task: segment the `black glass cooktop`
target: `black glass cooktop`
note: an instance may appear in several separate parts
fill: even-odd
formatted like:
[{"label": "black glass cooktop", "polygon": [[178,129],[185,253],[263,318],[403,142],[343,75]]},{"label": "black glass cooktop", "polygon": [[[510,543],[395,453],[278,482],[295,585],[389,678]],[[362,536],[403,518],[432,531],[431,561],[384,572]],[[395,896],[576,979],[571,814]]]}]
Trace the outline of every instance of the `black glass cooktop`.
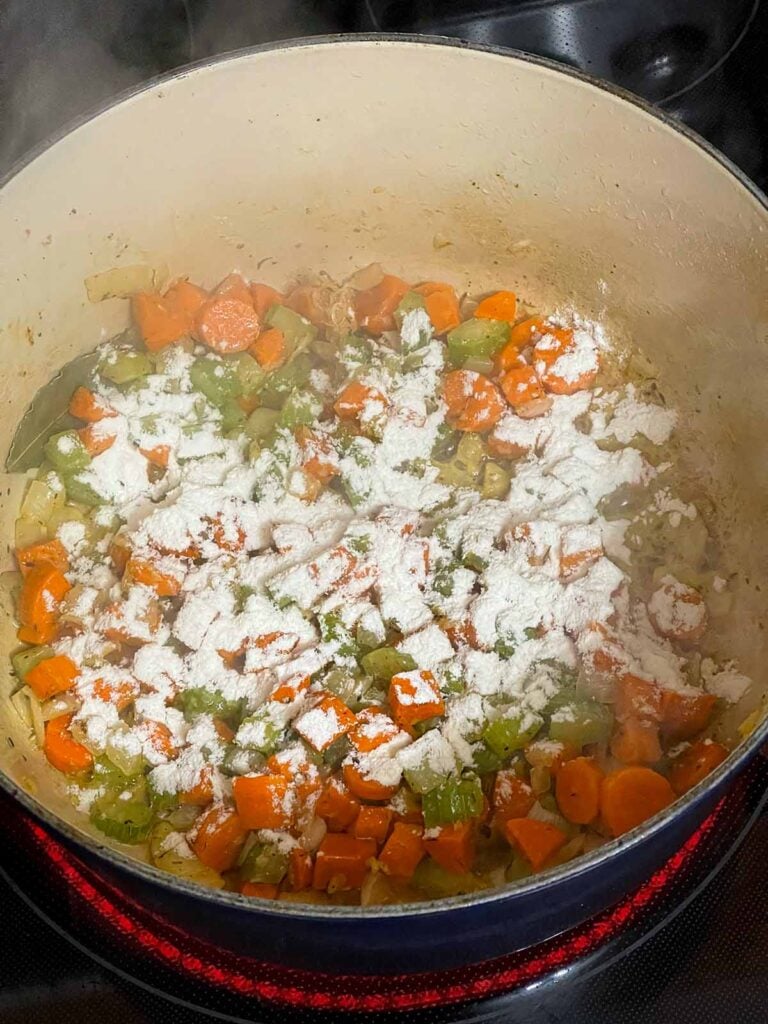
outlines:
[{"label": "black glass cooktop", "polygon": [[[553,57],[637,92],[702,133],[764,188],[768,183],[768,4],[757,0],[502,0],[268,0],[6,0],[0,7],[0,174],[52,131],[123,89],[181,64],[240,46],[293,36],[358,30],[447,34],[487,44],[512,46]],[[764,1024],[768,1019],[768,916],[765,911],[768,882],[768,815],[764,810],[768,768],[756,765],[717,825],[717,843],[703,844],[690,872],[621,938],[567,968],[547,970],[505,996],[417,1014],[424,1020],[491,1020],[547,1024]],[[192,975],[175,977],[99,930],[48,866],[24,858],[4,832],[13,816],[0,805],[0,1021],[4,1024],[190,1024],[208,1019],[297,1022],[308,1017],[288,1005],[268,1006],[208,988]]]}]

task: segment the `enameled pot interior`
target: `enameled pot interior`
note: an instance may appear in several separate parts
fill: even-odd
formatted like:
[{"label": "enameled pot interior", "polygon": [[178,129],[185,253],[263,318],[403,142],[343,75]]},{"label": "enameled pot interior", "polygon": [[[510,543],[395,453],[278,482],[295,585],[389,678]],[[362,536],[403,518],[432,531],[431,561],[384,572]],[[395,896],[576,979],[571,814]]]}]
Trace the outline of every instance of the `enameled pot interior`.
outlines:
[{"label": "enameled pot interior", "polygon": [[[88,302],[83,279],[116,266],[150,265],[162,279],[183,274],[210,286],[233,268],[276,285],[310,267],[340,277],[374,260],[409,279],[445,278],[471,293],[502,285],[544,310],[569,306],[601,319],[619,343],[635,345],[657,366],[664,394],[681,409],[686,463],[717,501],[720,532],[736,582],[737,625],[723,640],[723,649],[757,680],[750,695],[722,721],[728,735],[765,694],[764,588],[768,585],[768,462],[764,454],[768,425],[768,249],[768,214],[761,198],[714,155],[641,106],[543,61],[435,41],[352,38],[258,49],[183,72],[130,96],[68,134],[13,176],[0,192],[0,341],[2,356],[0,449],[7,451],[16,424],[36,391],[61,365],[127,325],[126,301]],[[0,768],[30,801],[95,840],[5,698],[14,686],[6,656],[16,645],[12,609],[5,607],[0,635]],[[4,474],[0,505],[3,569],[12,569],[13,524],[25,478]],[[240,899],[216,892],[210,899]]]}]

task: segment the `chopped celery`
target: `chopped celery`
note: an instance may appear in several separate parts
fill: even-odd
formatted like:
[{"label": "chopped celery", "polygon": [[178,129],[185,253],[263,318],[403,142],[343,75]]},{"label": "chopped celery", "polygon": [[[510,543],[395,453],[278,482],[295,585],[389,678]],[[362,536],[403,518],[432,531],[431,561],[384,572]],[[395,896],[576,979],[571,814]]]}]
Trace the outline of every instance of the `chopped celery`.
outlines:
[{"label": "chopped celery", "polygon": [[487,724],[483,731],[483,738],[489,748],[501,758],[506,758],[516,751],[521,749],[531,742],[543,724],[543,719],[532,713],[525,713],[521,715],[511,714],[497,719]]},{"label": "chopped celery", "polygon": [[76,473],[63,473],[62,477],[65,487],[68,499],[73,502],[90,507],[93,507],[105,504],[105,500],[91,485],[84,481],[80,480]]},{"label": "chopped celery", "polygon": [[19,680],[24,681],[28,672],[38,664],[54,655],[54,651],[49,646],[35,646],[25,648],[14,653],[11,658],[14,673]]},{"label": "chopped celery", "polygon": [[439,786],[424,794],[422,798],[422,807],[425,825],[428,829],[440,825],[466,820],[482,813],[484,800],[480,780],[476,778],[460,778],[450,777]]},{"label": "chopped celery", "polygon": [[424,858],[417,867],[412,879],[412,885],[430,899],[438,899],[446,897],[465,894],[481,890],[487,887],[487,883],[477,876],[469,872],[461,874],[447,871],[430,858]]},{"label": "chopped celery", "polygon": [[446,461],[455,455],[460,441],[463,435],[460,431],[453,430],[448,424],[444,423],[439,426],[436,437],[435,443],[431,453],[431,458],[435,461]]},{"label": "chopped celery", "polygon": [[144,353],[134,349],[120,349],[102,361],[99,367],[99,374],[118,386],[135,381],[152,373],[153,367],[149,356]]},{"label": "chopped celery", "polygon": [[47,481],[36,479],[30,482],[20,508],[20,516],[36,519],[46,524],[54,510],[62,506],[65,501],[65,493],[63,487],[54,473],[50,472],[46,475],[56,481],[57,487],[51,487]]},{"label": "chopped celery", "polygon": [[257,883],[277,884],[281,882],[287,872],[288,862],[288,855],[282,852],[275,843],[257,842],[249,850],[239,868],[239,873],[242,880]]},{"label": "chopped celery", "polygon": [[318,615],[318,622],[322,641],[326,643],[334,642],[338,644],[337,655],[343,657],[357,657],[360,652],[356,642],[348,628],[343,623],[338,613],[332,612]]},{"label": "chopped celery", "polygon": [[482,499],[503,499],[508,494],[511,478],[509,472],[497,463],[488,461],[483,468],[481,494]]},{"label": "chopped celery", "polygon": [[340,344],[340,353],[342,361],[349,365],[357,367],[367,365],[371,362],[373,350],[371,342],[367,339],[354,334],[349,334]]},{"label": "chopped celery", "polygon": [[293,390],[288,396],[280,413],[279,420],[280,424],[292,430],[303,425],[309,425],[316,422],[323,408],[322,403],[312,392]]},{"label": "chopped celery", "polygon": [[349,754],[351,749],[349,741],[345,735],[336,740],[322,752],[322,763],[327,767],[333,770],[339,769],[342,763]]},{"label": "chopped celery", "polygon": [[221,407],[228,400],[233,400],[242,393],[242,387],[238,377],[236,365],[232,362],[206,357],[195,359],[189,371],[190,381],[194,390],[203,394],[214,406]]},{"label": "chopped celery", "polygon": [[515,856],[505,871],[505,880],[509,882],[519,881],[530,876],[533,872],[530,862],[522,856]]},{"label": "chopped celery", "polygon": [[394,313],[395,319],[398,325],[402,325],[402,321],[407,314],[417,309],[425,309],[425,297],[416,291],[407,291],[396,308]]},{"label": "chopped celery", "polygon": [[225,884],[223,878],[214,870],[204,865],[195,857],[189,855],[189,849],[184,836],[177,832],[172,823],[168,821],[159,821],[152,830],[149,842],[150,856],[153,864],[162,870],[210,888],[222,888]]},{"label": "chopped celery", "polygon": [[396,674],[415,670],[418,666],[412,656],[390,647],[382,647],[368,653],[361,658],[360,663],[364,671],[375,679],[387,682]]},{"label": "chopped celery", "polygon": [[149,836],[153,819],[153,809],[146,800],[135,796],[130,789],[123,791],[131,794],[128,799],[122,799],[122,793],[113,791],[96,800],[91,807],[90,816],[92,824],[107,836],[121,843],[134,844],[142,842]]},{"label": "chopped celery", "polygon": [[484,571],[487,566],[487,561],[479,555],[468,550],[467,552],[462,554],[462,562],[465,567],[479,573]]},{"label": "chopped celery", "polygon": [[191,687],[180,692],[175,699],[175,703],[184,714],[187,721],[192,721],[200,714],[213,715],[223,719],[230,724],[239,722],[243,712],[243,700],[227,700],[221,692],[200,687]]},{"label": "chopped celery", "polygon": [[141,751],[129,751],[126,747],[125,743],[121,742],[120,737],[129,734],[130,730],[126,724],[122,723],[123,727],[122,731],[113,731],[107,740],[104,751],[105,758],[126,777],[131,777],[141,773],[146,763]]},{"label": "chopped celery", "polygon": [[483,775],[490,772],[496,771],[504,765],[504,758],[497,754],[483,739],[473,747],[473,767],[479,774]]},{"label": "chopped celery", "polygon": [[240,727],[245,731],[238,734],[238,741],[241,746],[267,756],[273,754],[282,743],[285,735],[285,727],[273,719],[271,713],[276,706],[268,702],[260,707],[257,711],[243,719]]},{"label": "chopped celery", "polygon": [[614,720],[611,713],[607,707],[591,699],[582,699],[559,707],[551,715],[549,726],[549,736],[553,740],[571,745],[579,749],[586,745],[605,741],[609,738]]},{"label": "chopped celery", "polygon": [[493,648],[495,653],[505,661],[514,656],[517,645],[512,637],[508,636],[501,636],[496,641]]},{"label": "chopped celery", "polygon": [[307,382],[314,365],[312,358],[308,353],[300,352],[289,363],[270,374],[260,395],[263,406],[274,409],[280,409],[285,400],[292,390],[303,387]]},{"label": "chopped celery", "polygon": [[239,384],[244,394],[249,394],[259,390],[266,378],[266,372],[262,369],[257,360],[247,353],[243,352],[232,358],[231,362],[234,367]]},{"label": "chopped celery", "polygon": [[450,359],[456,365],[462,365],[469,359],[483,359],[493,356],[507,342],[510,332],[510,326],[507,322],[488,319],[470,319],[449,332],[447,336],[447,346]]},{"label": "chopped celery", "polygon": [[447,778],[446,774],[437,771],[426,761],[414,768],[405,768],[404,773],[405,779],[410,787],[414,792],[422,795],[427,793],[446,782]]},{"label": "chopped celery", "polygon": [[270,327],[278,328],[283,334],[290,358],[307,347],[315,338],[318,330],[308,321],[294,311],[284,306],[274,305],[266,312],[265,321]]},{"label": "chopped celery", "polygon": [[232,744],[227,750],[219,767],[223,774],[230,776],[236,776],[249,774],[257,772],[264,766],[265,760],[264,756],[254,750],[249,750]]},{"label": "chopped celery", "polygon": [[488,376],[492,375],[494,370],[494,364],[491,359],[471,358],[464,362],[464,369],[470,370]]},{"label": "chopped celery", "polygon": [[324,689],[336,695],[348,706],[355,702],[361,688],[361,683],[350,672],[340,668],[332,668],[322,681]]},{"label": "chopped celery", "polygon": [[455,454],[446,462],[438,463],[440,481],[448,486],[475,487],[481,476],[483,459],[486,451],[482,439],[475,433],[465,433],[458,443]]},{"label": "chopped celery", "polygon": [[92,460],[75,430],[70,430],[52,435],[45,444],[45,453],[47,458],[57,470],[67,474],[76,473],[86,469]]},{"label": "chopped celery", "polygon": [[244,411],[234,398],[228,398],[223,401],[220,406],[221,414],[221,430],[227,435],[234,431],[241,432],[237,429],[243,427],[246,421],[246,416]]},{"label": "chopped celery", "polygon": [[280,413],[276,410],[267,408],[259,408],[254,410],[249,416],[244,428],[244,432],[249,438],[262,441],[268,438],[274,429],[280,417]]}]

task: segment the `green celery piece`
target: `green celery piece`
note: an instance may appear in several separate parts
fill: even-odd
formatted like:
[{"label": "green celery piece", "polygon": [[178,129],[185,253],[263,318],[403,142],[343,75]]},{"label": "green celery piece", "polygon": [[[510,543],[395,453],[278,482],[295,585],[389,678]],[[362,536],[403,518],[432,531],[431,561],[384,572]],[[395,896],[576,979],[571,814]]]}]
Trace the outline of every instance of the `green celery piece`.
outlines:
[{"label": "green celery piece", "polygon": [[193,362],[189,371],[190,381],[194,390],[202,393],[214,406],[221,407],[228,401],[236,399],[242,392],[242,386],[238,377],[236,365],[231,361],[203,357],[199,357]]},{"label": "green celery piece", "polygon": [[361,688],[360,681],[353,676],[349,671],[339,668],[332,668],[323,679],[323,688],[337,696],[348,706],[356,701]]},{"label": "green celery piece", "polygon": [[317,328],[297,313],[287,307],[276,304],[270,307],[265,316],[265,322],[271,327],[279,329],[283,334],[285,341],[289,359],[309,346],[317,334]]},{"label": "green celery piece", "polygon": [[70,474],[79,472],[85,469],[90,465],[91,459],[84,445],[74,430],[68,430],[51,436],[45,444],[45,453],[48,460],[59,472]]},{"label": "green celery piece", "polygon": [[318,615],[318,622],[322,642],[335,642],[339,643],[338,655],[343,657],[348,656],[357,657],[360,653],[357,643],[336,612]]},{"label": "green celery piece", "polygon": [[407,291],[403,297],[395,310],[395,319],[400,326],[405,316],[416,309],[426,309],[425,297],[416,291]]},{"label": "green celery piece", "polygon": [[613,716],[607,707],[591,699],[581,699],[568,704],[563,704],[552,713],[549,724],[549,737],[555,741],[569,744],[579,749],[589,744],[604,742],[609,738],[613,725]]},{"label": "green celery piece", "polygon": [[416,670],[417,664],[411,655],[389,647],[381,647],[366,654],[360,660],[361,668],[375,679],[387,682],[395,675]]},{"label": "green celery piece", "polygon": [[245,425],[246,419],[246,414],[234,398],[228,398],[221,404],[220,408],[222,416],[220,426],[223,433],[228,435],[232,432],[238,431]]},{"label": "green celery piece", "polygon": [[502,660],[507,660],[514,655],[517,645],[512,637],[499,637],[494,645],[494,651]]},{"label": "green celery piece", "polygon": [[426,829],[437,826],[466,820],[481,814],[484,806],[482,787],[478,778],[462,778],[450,777],[439,786],[424,794],[422,798],[422,807]]},{"label": "green celery piece", "polygon": [[486,500],[491,499],[503,499],[508,493],[512,476],[506,469],[497,463],[488,461],[484,464],[482,476],[481,497]]},{"label": "green celery piece", "polygon": [[145,800],[132,798],[127,800],[120,799],[120,792],[111,792],[96,800],[91,807],[90,818],[93,825],[110,838],[122,843],[133,844],[143,842],[149,835],[153,821],[153,809]]},{"label": "green celery piece", "polygon": [[256,883],[279,884],[285,876],[288,866],[288,856],[280,851],[275,843],[254,843],[249,850],[242,862],[239,869],[240,878],[244,881]]},{"label": "green celery piece", "polygon": [[316,422],[322,410],[322,404],[313,393],[294,389],[288,396],[280,413],[279,420],[280,425],[292,430],[302,425],[307,426]]},{"label": "green celery piece", "polygon": [[267,439],[271,434],[280,418],[280,414],[277,410],[260,407],[254,410],[249,416],[244,428],[244,431],[249,438],[260,441]]},{"label": "green celery piece", "polygon": [[47,646],[35,646],[24,648],[18,651],[11,656],[12,665],[14,673],[19,680],[23,682],[30,670],[38,664],[54,655],[53,649]]},{"label": "green celery piece", "polygon": [[262,769],[265,763],[265,757],[256,751],[247,749],[231,744],[228,748],[219,767],[224,775],[233,776],[256,773]]},{"label": "green celery piece", "polygon": [[473,768],[481,775],[499,770],[504,764],[504,758],[501,757],[483,740],[477,743],[473,749]]},{"label": "green celery piece", "polygon": [[447,781],[447,775],[436,772],[427,762],[414,768],[408,768],[404,770],[404,775],[406,780],[412,791],[418,794],[423,795],[438,787]]},{"label": "green celery piece", "polygon": [[203,687],[193,687],[180,691],[175,700],[175,704],[183,713],[186,720],[191,722],[201,714],[210,715],[221,718],[231,725],[239,722],[243,712],[243,704],[242,700],[231,701],[226,699],[221,692],[209,690]]},{"label": "green celery piece", "polygon": [[254,738],[245,742],[238,740],[241,746],[259,753],[267,757],[276,752],[284,740],[285,734],[285,729],[271,720],[269,715],[270,707],[268,703],[242,720],[241,726],[260,725],[261,738]]},{"label": "green celery piece", "polygon": [[165,791],[161,792],[156,789],[153,784],[151,774],[147,778],[148,797],[152,807],[155,812],[162,812],[175,809],[179,804],[179,794],[174,792]]},{"label": "green celery piece", "polygon": [[250,394],[259,390],[263,385],[266,378],[266,372],[262,369],[257,360],[246,352],[242,352],[232,358],[231,362],[234,367],[243,394]]},{"label": "green celery piece", "polygon": [[510,326],[507,322],[488,319],[470,319],[450,331],[447,336],[447,347],[449,356],[454,365],[464,365],[469,359],[486,359],[496,354],[509,339]]},{"label": "green celery piece", "polygon": [[342,763],[348,756],[351,750],[351,745],[345,734],[336,740],[322,752],[322,763],[328,768],[335,770],[339,769]]},{"label": "green celery piece", "polygon": [[312,357],[307,352],[300,352],[286,364],[269,375],[260,394],[262,405],[272,409],[281,409],[288,395],[296,388],[301,388],[306,385],[314,365]]},{"label": "green celery piece", "polygon": [[153,370],[153,365],[149,355],[134,349],[119,349],[115,354],[114,360],[106,359],[101,362],[98,371],[100,375],[118,386],[124,385],[138,380],[151,374]]},{"label": "green celery piece", "polygon": [[96,507],[106,503],[104,498],[100,495],[86,482],[79,479],[77,473],[62,473],[62,481],[64,485],[68,499],[73,502],[91,507]]},{"label": "green celery piece", "polygon": [[490,749],[501,758],[506,758],[516,751],[522,749],[532,741],[543,725],[543,718],[528,712],[525,716],[511,715],[497,719],[487,724],[483,731],[483,739]]}]

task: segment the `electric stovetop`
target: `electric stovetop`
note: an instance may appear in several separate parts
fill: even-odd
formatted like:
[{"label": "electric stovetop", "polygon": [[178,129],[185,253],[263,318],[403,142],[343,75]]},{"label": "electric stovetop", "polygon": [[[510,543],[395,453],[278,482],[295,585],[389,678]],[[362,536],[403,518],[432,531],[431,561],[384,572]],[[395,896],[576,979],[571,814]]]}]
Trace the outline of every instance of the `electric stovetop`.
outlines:
[{"label": "electric stovetop", "polygon": [[[146,919],[4,798],[0,797],[0,1020],[4,1024],[191,1024],[210,1019],[280,1022],[363,1020],[497,1021],[539,1024],[764,1024],[768,1019],[768,917],[765,912],[768,883],[768,760],[758,759],[701,829],[648,883],[606,914],[534,950],[447,976],[420,976],[374,984],[302,975],[198,946],[165,923]],[[562,60],[637,92],[705,135],[760,185],[768,186],[768,7],[759,0],[516,0],[494,4],[480,0],[166,0],[6,0],[0,12],[0,174],[52,131],[135,83],[188,62],[235,47],[292,36],[357,30],[446,34],[484,43],[517,47]]]}]

